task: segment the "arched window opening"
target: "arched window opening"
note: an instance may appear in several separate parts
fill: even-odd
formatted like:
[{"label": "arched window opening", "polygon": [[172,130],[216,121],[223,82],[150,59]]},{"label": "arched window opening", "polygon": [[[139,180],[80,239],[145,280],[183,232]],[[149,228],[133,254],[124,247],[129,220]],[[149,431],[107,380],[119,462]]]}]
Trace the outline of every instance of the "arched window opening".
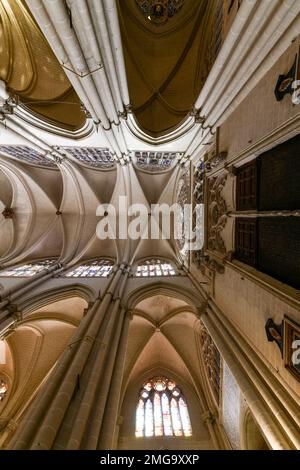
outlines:
[{"label": "arched window opening", "polygon": [[64,277],[76,277],[74,278],[83,277],[102,277],[104,278],[109,276],[113,268],[114,264],[111,260],[97,260],[95,261],[89,262],[81,265],[66,273]]},{"label": "arched window opening", "polygon": [[31,263],[14,267],[10,267],[0,273],[0,277],[31,277],[39,273],[45,269],[49,268],[57,262],[56,260],[48,260],[50,259]]},{"label": "arched window opening", "polygon": [[0,152],[1,152],[14,158],[15,159],[34,165],[47,168],[57,168],[56,164],[48,158],[47,158],[41,153],[30,147],[22,145],[0,145]]},{"label": "arched window opening", "polygon": [[173,152],[167,152],[145,151],[136,151],[135,154],[136,161],[136,165],[138,168],[152,172],[157,172],[166,170],[170,169],[172,165],[181,153]]},{"label": "arched window opening", "polygon": [[89,147],[58,147],[58,149],[66,152],[70,154],[80,162],[88,166],[95,168],[110,169],[114,167],[114,157],[112,153],[109,149],[105,148]]},{"label": "arched window opening", "polygon": [[167,276],[171,276],[176,275],[176,271],[172,264],[159,259],[150,259],[143,262],[136,267],[135,277],[150,277]]},{"label": "arched window opening", "polygon": [[242,439],[242,444],[241,448],[244,450],[269,450],[269,447],[263,435],[262,431],[255,420],[249,409],[245,413],[243,426]]},{"label": "arched window opening", "polygon": [[164,377],[155,377],[146,382],[140,391],[136,412],[136,429],[135,433],[136,437],[154,437],[167,436],[188,437],[192,436],[192,431],[190,419],[186,401],[180,390],[174,381]]}]

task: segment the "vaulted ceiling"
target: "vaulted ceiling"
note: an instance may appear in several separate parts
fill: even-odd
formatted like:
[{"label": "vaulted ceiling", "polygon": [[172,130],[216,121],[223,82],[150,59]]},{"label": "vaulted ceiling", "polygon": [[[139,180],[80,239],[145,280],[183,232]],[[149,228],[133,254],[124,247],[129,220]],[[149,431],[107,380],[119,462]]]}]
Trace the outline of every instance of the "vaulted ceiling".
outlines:
[{"label": "vaulted ceiling", "polygon": [[[175,165],[161,173],[151,173],[139,168],[136,164],[130,167],[114,166],[106,171],[90,168],[86,165],[67,161],[60,165],[47,168],[13,160],[3,155],[0,162],[0,212],[9,206],[13,212],[10,218],[0,217],[0,237],[2,242],[0,247],[1,263],[6,264],[26,262],[30,260],[45,258],[56,258],[65,263],[75,263],[101,257],[108,257],[120,262],[127,257],[127,261],[133,263],[142,258],[154,256],[176,260],[176,245],[174,239],[164,240],[139,239],[135,240],[110,239],[100,240],[96,233],[97,224],[101,219],[96,214],[97,207],[101,204],[112,204],[119,215],[119,197],[127,196],[128,206],[132,204],[144,204],[150,214],[151,204],[155,203],[172,205],[178,195],[174,189],[177,179],[181,177],[183,169]],[[136,217],[128,216],[128,224]]]},{"label": "vaulted ceiling", "polygon": [[58,126],[71,130],[75,130],[83,126],[85,119],[85,113],[81,110],[80,101],[43,34],[40,30],[23,0],[0,0],[0,79],[5,81],[10,91],[14,93],[28,109],[42,118]]},{"label": "vaulted ceiling", "polygon": [[[215,28],[218,0],[165,0],[160,2],[152,0],[128,0],[117,2],[129,93],[130,105],[140,127],[149,135],[158,137],[167,133],[180,124],[192,109],[215,58]],[[96,55],[102,56],[108,76],[107,51],[100,51],[103,39],[98,39],[99,51],[92,51],[93,59],[84,52],[88,67],[86,72],[69,63],[69,55],[64,43],[57,34],[56,26],[50,23],[50,17],[46,16],[37,24],[38,15],[44,7],[50,11],[50,5],[39,6],[38,2],[21,0],[2,0],[0,4],[0,77],[7,85],[9,91],[14,95],[33,113],[56,126],[73,131],[82,127],[87,119],[77,94],[79,89],[75,91],[70,82],[75,83],[80,76],[88,81],[92,77],[98,87],[98,66],[91,63],[98,63]],[[79,3],[69,0],[63,4],[71,31],[75,31],[80,42],[80,48],[85,52],[85,46],[93,50],[92,42],[88,45],[90,38],[86,38],[80,25],[97,30],[104,14],[108,17],[109,2],[104,2],[104,10],[99,2],[85,2],[85,8],[89,9],[90,26],[81,14],[83,6]],[[111,91],[113,96],[112,100],[117,103],[114,79],[105,91],[107,101]],[[154,9],[162,9],[163,15],[156,14]],[[149,15],[145,15],[145,7],[150,9]],[[126,99],[123,95],[123,105],[128,106]],[[97,17],[96,23],[92,24]]]},{"label": "vaulted ceiling", "polygon": [[214,31],[218,0],[179,0],[175,1],[131,0],[125,1],[119,0],[118,5],[128,84],[132,109],[141,127],[147,132],[155,136],[161,135],[168,132],[182,121],[191,110],[206,79],[214,58]]},{"label": "vaulted ceiling", "polygon": [[[214,56],[216,17],[220,3],[226,16],[232,3],[202,0],[44,0],[2,0],[0,4],[0,93],[4,85],[20,97],[20,101],[43,119],[37,119],[18,106],[12,114],[3,114],[3,109],[8,103],[0,95],[1,165],[2,171],[0,193],[1,214],[5,208],[13,208],[13,218],[1,218],[0,229],[2,234],[1,261],[4,265],[45,256],[56,256],[65,262],[84,260],[105,254],[120,259],[124,254],[124,240],[106,242],[96,238],[96,208],[101,203],[118,203],[118,197],[128,195],[129,204],[143,202],[148,210],[152,203],[163,202],[171,204],[175,201],[181,170],[203,157],[221,120],[239,104],[245,91],[249,92],[256,82],[252,78],[255,70],[260,71],[260,63],[267,58],[277,36],[268,41],[257,59],[252,44],[261,35],[256,23],[267,28],[273,11],[269,4],[267,17],[256,18],[255,13],[258,1],[237,3],[238,12],[233,32],[227,36],[231,46],[222,48],[206,81]],[[130,262],[149,256],[177,256],[173,240],[133,240],[127,244],[126,261]],[[176,155],[176,164],[166,169],[162,164],[158,172],[147,172],[136,165],[136,153],[152,160],[154,154]],[[15,145],[25,146],[30,162],[32,152],[39,152],[39,167],[20,163],[2,147]],[[84,159],[92,156],[91,147],[110,159],[110,169],[86,165]],[[74,89],[89,113],[87,124],[82,127],[85,118]],[[196,116],[188,118],[174,130],[194,105],[198,109]],[[248,45],[246,39],[250,25],[256,35]],[[69,132],[50,125],[50,121],[60,127],[74,130]],[[72,105],[65,103],[67,95],[71,97]],[[292,23],[297,8],[288,19]],[[238,40],[243,32],[243,46]],[[237,46],[242,60],[237,59]],[[222,72],[226,80],[218,80]],[[246,62],[248,52],[252,62]],[[81,158],[73,158],[76,151]]]}]

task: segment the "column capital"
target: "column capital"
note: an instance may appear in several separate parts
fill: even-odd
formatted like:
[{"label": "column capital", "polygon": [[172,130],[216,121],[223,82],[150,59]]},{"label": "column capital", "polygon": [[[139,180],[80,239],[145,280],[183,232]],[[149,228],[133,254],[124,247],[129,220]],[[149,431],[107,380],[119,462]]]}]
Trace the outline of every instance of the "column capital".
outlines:
[{"label": "column capital", "polygon": [[208,410],[202,414],[202,418],[204,422],[204,423],[209,424],[215,424],[216,418],[214,414],[209,410]]},{"label": "column capital", "polygon": [[115,423],[119,426],[121,426],[124,420],[124,417],[120,415],[119,415],[117,419],[117,423]]},{"label": "column capital", "polygon": [[117,270],[121,270],[124,275],[127,271],[129,274],[131,267],[131,266],[125,262],[121,262],[117,267]]},{"label": "column capital", "polygon": [[225,164],[224,167],[226,169],[230,176],[236,176],[237,174],[237,167],[236,167],[232,164]]},{"label": "column capital", "polygon": [[132,309],[128,309],[126,312],[125,316],[126,314],[126,316],[129,320],[130,322],[133,318],[134,310]]},{"label": "column capital", "polygon": [[6,426],[9,431],[15,431],[17,429],[18,425],[19,424],[15,421],[11,419],[8,423],[7,426]]},{"label": "column capital", "polygon": [[2,430],[6,428],[6,429],[9,428],[9,423],[8,418],[0,418],[0,430]]},{"label": "column capital", "polygon": [[205,315],[206,311],[206,310],[208,306],[208,302],[207,300],[203,300],[198,306],[197,304],[196,311],[196,317],[200,320],[204,313]]},{"label": "column capital", "polygon": [[23,320],[23,316],[21,310],[20,312],[17,305],[15,304],[10,304],[6,307],[9,312],[9,313],[11,316],[16,322],[16,324]]}]

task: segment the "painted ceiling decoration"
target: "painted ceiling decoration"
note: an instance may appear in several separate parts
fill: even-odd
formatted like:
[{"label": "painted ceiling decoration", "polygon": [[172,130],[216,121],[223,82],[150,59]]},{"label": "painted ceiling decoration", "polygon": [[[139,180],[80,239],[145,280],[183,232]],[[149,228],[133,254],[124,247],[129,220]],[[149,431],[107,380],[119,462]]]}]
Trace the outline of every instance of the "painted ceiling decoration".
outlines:
[{"label": "painted ceiling decoration", "polygon": [[147,19],[155,24],[160,25],[165,23],[177,13],[182,7],[184,3],[184,0],[136,0],[137,5],[143,14]]},{"label": "painted ceiling decoration", "polygon": [[23,0],[0,0],[0,77],[6,84],[10,93],[17,97],[18,101],[33,113],[54,125],[73,131],[77,130],[84,125],[86,117],[79,100],[69,81],[44,36],[35,22]]},{"label": "painted ceiling decoration", "polygon": [[[193,108],[195,102],[203,86],[214,59],[214,48],[216,20],[219,4],[218,0],[204,0],[166,1],[152,0],[145,1],[129,0],[125,2],[118,0],[120,26],[121,30],[129,92],[133,112],[141,128],[147,133],[155,137],[164,135],[179,126]],[[172,10],[173,15],[168,16]]]}]

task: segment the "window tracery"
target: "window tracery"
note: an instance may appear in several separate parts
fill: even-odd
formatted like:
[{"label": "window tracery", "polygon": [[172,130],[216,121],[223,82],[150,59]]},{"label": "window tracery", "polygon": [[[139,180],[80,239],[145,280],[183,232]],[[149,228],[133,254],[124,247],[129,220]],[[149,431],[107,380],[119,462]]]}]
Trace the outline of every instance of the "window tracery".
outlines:
[{"label": "window tracery", "polygon": [[136,163],[137,167],[149,171],[161,171],[169,169],[172,165],[178,154],[177,152],[167,152],[145,151],[136,151],[135,153]]},{"label": "window tracery", "polygon": [[95,260],[97,261],[88,262],[81,265],[66,273],[64,277],[102,277],[104,278],[109,276],[113,268],[114,264],[112,261],[106,260]]},{"label": "window tracery", "polygon": [[167,276],[171,276],[176,275],[176,271],[172,265],[172,264],[159,259],[150,259],[144,261],[136,267],[135,277],[148,277]]},{"label": "window tracery", "polygon": [[114,167],[114,159],[113,155],[110,150],[105,148],[87,147],[60,147],[60,149],[69,153],[80,162],[91,167],[97,168],[101,168],[106,169]]},{"label": "window tracery", "polygon": [[140,391],[136,412],[136,437],[152,437],[167,436],[188,437],[192,436],[192,431],[190,419],[186,401],[181,391],[175,382],[165,377],[155,377],[146,382]]},{"label": "window tracery", "polygon": [[51,160],[44,157],[42,153],[40,153],[34,149],[24,145],[0,145],[0,151],[18,160],[34,165],[47,168],[56,168],[56,165]]},{"label": "window tracery", "polygon": [[54,264],[56,263],[56,260],[42,260],[44,261],[35,262],[22,265],[13,267],[10,267],[5,270],[0,272],[0,277],[31,277],[39,273],[45,269],[49,268]]}]

